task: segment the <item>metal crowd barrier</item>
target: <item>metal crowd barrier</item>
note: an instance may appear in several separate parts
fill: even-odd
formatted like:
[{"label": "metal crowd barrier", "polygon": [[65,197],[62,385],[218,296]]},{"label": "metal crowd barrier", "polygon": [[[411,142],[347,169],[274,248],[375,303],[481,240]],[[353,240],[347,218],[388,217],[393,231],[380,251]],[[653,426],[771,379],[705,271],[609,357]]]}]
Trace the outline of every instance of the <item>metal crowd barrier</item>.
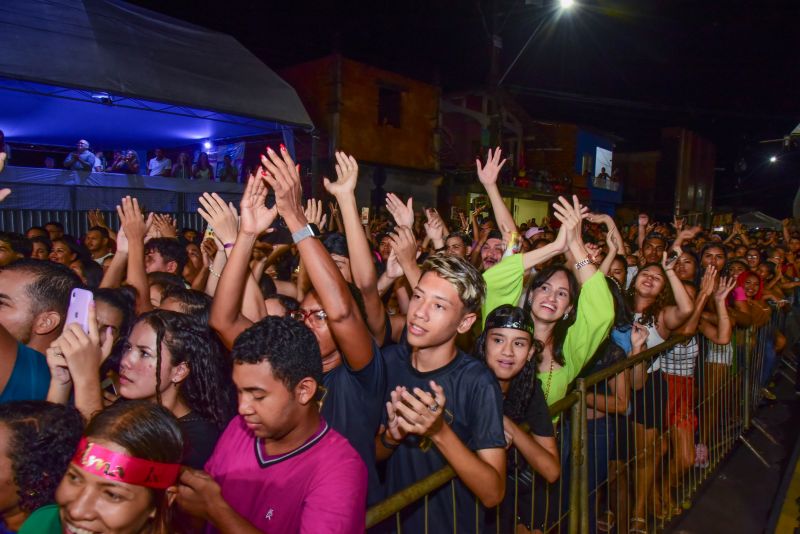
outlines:
[{"label": "metal crowd barrier", "polygon": [[[551,407],[561,454],[562,477],[550,485],[536,474],[516,468],[515,449],[511,448],[505,501],[493,510],[487,510],[483,532],[512,533],[542,532],[551,533],[593,533],[598,532],[637,533],[661,531],[693,501],[703,483],[711,477],[739,441],[766,464],[765,460],[747,439],[748,429],[755,428],[770,437],[752,416],[762,399],[762,389],[782,361],[775,353],[775,338],[786,319],[786,312],[774,309],[769,322],[760,328],[736,328],[729,344],[720,347],[702,336],[676,337],[633,357],[629,357],[583,379],[576,379],[574,390]],[[368,509],[367,526],[374,532],[406,532],[402,527],[402,513],[420,505],[426,507],[428,496],[454,482],[455,472],[448,466]],[[613,391],[620,376],[625,377],[628,389],[627,404],[606,403],[607,413],[591,410],[592,399]],[[697,452],[697,445],[707,448],[707,464]],[[452,532],[465,532],[455,525]]]}]

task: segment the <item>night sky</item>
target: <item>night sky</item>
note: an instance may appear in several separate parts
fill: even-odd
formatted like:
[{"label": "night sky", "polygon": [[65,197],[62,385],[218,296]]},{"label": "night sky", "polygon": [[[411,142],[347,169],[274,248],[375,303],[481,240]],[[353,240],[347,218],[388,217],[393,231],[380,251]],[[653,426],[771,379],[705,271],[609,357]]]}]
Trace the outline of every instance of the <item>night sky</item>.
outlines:
[{"label": "night sky", "polygon": [[[590,125],[623,137],[620,149],[656,148],[662,126],[690,127],[718,143],[716,205],[754,204],[777,216],[787,216],[800,178],[800,157],[797,152],[782,153],[780,144],[763,144],[761,140],[781,138],[800,122],[799,67],[796,39],[800,20],[800,5],[797,1],[715,0],[578,0],[574,9],[560,14],[552,0],[452,0],[344,2],[281,2],[228,0],[224,2],[136,0],[136,4],[233,36],[274,69],[325,55],[338,48],[345,56],[441,85],[444,91],[481,87],[489,82],[491,33],[497,33],[503,40],[499,71],[502,75],[536,27],[540,30],[503,83],[534,117]],[[743,157],[747,170],[734,171]],[[765,163],[772,154],[780,156],[775,164]]]}]

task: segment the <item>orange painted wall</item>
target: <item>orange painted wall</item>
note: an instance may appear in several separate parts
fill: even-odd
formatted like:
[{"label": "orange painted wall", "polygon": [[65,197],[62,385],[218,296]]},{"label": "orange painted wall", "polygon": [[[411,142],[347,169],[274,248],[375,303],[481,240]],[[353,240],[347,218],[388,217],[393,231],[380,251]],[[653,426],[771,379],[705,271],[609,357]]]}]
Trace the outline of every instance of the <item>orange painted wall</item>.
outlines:
[{"label": "orange painted wall", "polygon": [[[434,148],[434,133],[437,123],[440,92],[437,87],[396,74],[350,60],[342,59],[342,88],[340,145],[343,150],[357,154],[365,161],[397,166],[432,170],[436,168],[436,156]],[[378,124],[378,95],[380,83],[402,88],[401,99],[401,128]]]}]

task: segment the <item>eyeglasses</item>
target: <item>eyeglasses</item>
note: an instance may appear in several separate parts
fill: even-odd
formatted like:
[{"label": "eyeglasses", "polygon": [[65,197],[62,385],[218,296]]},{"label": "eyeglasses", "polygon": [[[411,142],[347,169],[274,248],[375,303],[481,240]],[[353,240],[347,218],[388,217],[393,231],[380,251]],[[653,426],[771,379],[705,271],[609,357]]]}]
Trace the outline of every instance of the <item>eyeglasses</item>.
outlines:
[{"label": "eyeglasses", "polygon": [[327,315],[325,311],[321,309],[314,310],[295,310],[288,315],[293,319],[303,322],[307,320],[313,325],[318,325],[326,321]]},{"label": "eyeglasses", "polygon": [[760,256],[756,255],[747,255],[746,258],[749,259],[756,259]]}]

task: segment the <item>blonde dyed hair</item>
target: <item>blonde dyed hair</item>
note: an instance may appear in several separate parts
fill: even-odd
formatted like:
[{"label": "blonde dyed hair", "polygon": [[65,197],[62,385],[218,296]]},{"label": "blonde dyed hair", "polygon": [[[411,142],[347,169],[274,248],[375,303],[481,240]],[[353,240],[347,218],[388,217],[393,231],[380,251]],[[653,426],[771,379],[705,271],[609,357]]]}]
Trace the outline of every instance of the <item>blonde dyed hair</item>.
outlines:
[{"label": "blonde dyed hair", "polygon": [[481,306],[486,296],[486,284],[478,270],[465,259],[440,253],[430,256],[421,267],[422,275],[431,271],[451,283],[457,291],[467,313],[476,312]]}]

